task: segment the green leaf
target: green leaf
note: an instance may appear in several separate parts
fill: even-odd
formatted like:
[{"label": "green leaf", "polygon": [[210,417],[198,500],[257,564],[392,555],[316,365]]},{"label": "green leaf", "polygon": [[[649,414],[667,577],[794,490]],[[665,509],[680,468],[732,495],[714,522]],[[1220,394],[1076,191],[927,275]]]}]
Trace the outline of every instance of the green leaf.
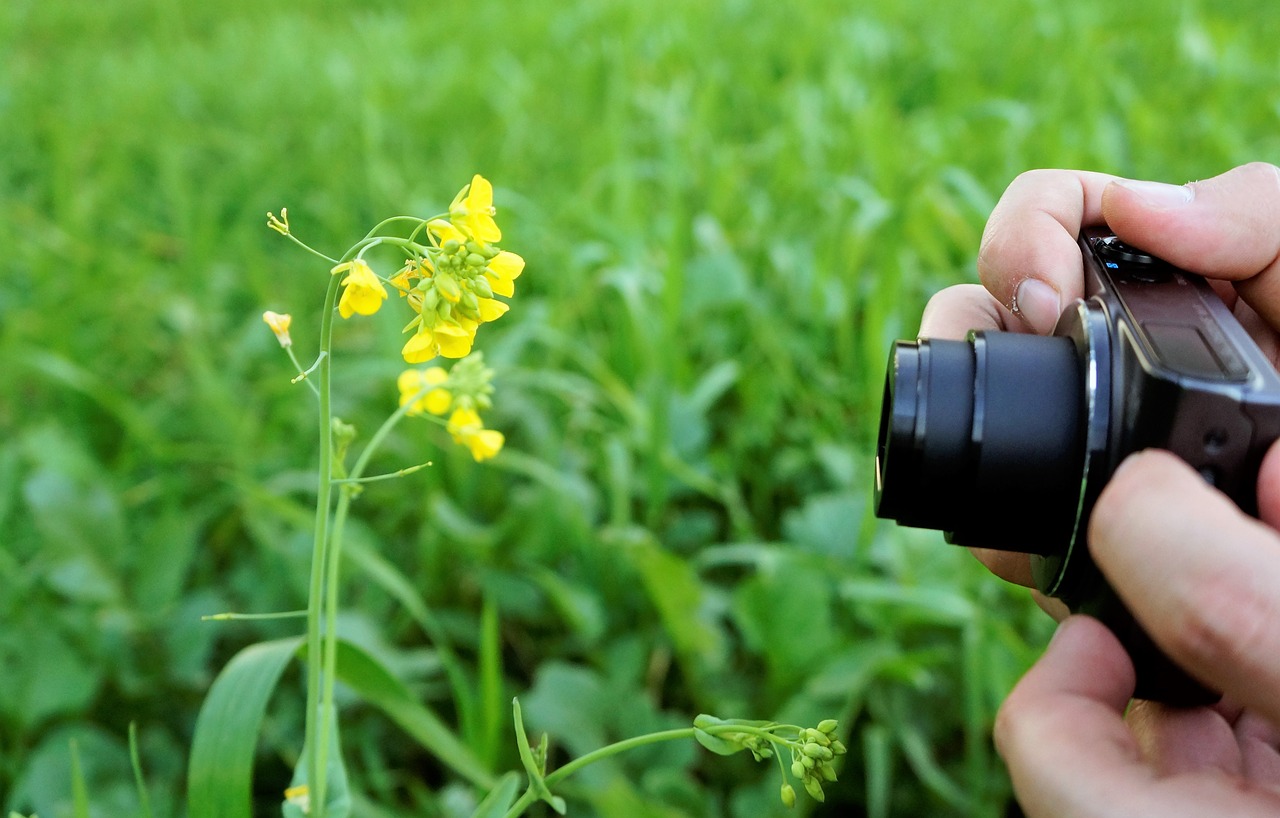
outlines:
[{"label": "green leaf", "polygon": [[694,735],[699,744],[714,753],[726,756],[735,754],[745,749],[742,745],[729,740],[706,732],[702,729],[695,727]]},{"label": "green leaf", "polygon": [[567,806],[564,799],[551,793],[545,781],[545,769],[547,738],[543,735],[539,753],[540,761],[536,759],[524,728],[521,710],[518,699],[513,699],[513,715],[520,757],[529,779],[529,789],[541,800],[546,802],[558,813],[562,815],[566,813]]},{"label": "green leaf", "polygon": [[196,724],[188,770],[188,813],[190,818],[252,818],[252,775],[255,750],[267,703],[284,670],[296,654],[303,641],[300,636],[251,645],[238,652],[217,677],[202,706]]},{"label": "green leaf", "polygon": [[520,783],[520,778],[517,772],[511,771],[500,777],[497,785],[489,793],[472,814],[471,818],[503,818],[516,797]]},{"label": "green leaf", "polygon": [[394,675],[368,653],[348,642],[340,640],[337,647],[337,676],[367,702],[381,710],[390,719],[449,767],[475,785],[487,790],[495,785],[495,776],[456,736],[438,716],[414,697]]}]

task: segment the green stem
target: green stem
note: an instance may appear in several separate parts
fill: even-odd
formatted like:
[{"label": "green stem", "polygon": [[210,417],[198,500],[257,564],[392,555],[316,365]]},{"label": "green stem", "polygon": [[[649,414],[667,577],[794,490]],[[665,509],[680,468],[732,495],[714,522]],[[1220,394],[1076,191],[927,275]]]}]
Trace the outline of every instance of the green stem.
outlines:
[{"label": "green stem", "polygon": [[[585,766],[622,752],[639,747],[663,741],[692,738],[695,734],[695,728],[689,727],[658,732],[628,739],[605,746],[580,757],[547,775],[544,780],[548,787],[566,778]],[[538,799],[530,787],[508,810],[503,818],[515,818],[520,815]]]},{"label": "green stem", "polygon": [[[416,216],[400,215],[387,218],[377,224],[366,234],[365,239],[369,239],[378,235],[382,229],[394,223],[402,221],[409,221],[417,223],[420,225],[426,224],[428,220]],[[420,228],[415,228],[415,233]]]},{"label": "green stem", "polygon": [[[571,761],[562,767],[545,776],[544,781],[548,788],[568,777],[584,767],[619,753],[639,747],[664,741],[694,738],[697,730],[713,735],[724,733],[750,734],[757,735],[782,748],[791,748],[794,742],[771,732],[780,728],[796,729],[789,725],[772,725],[768,728],[737,724],[720,724],[701,728],[689,727],[657,732],[620,741],[598,749]],[[531,786],[507,811],[504,818],[516,818],[539,799]],[[785,770],[779,761],[780,769]]]},{"label": "green stem", "polygon": [[307,614],[307,640],[308,652],[304,750],[308,784],[311,791],[314,817],[323,818],[325,809],[325,768],[320,759],[327,756],[327,746],[328,734],[326,718],[320,718],[320,709],[322,638],[321,629],[329,519],[332,499],[332,482],[333,448],[331,426],[331,348],[334,315],[340,277],[330,276],[322,317],[320,340],[321,357],[318,363],[319,443],[318,481],[311,570]]},{"label": "green stem", "polygon": [[202,616],[200,621],[246,621],[267,620],[291,618],[304,618],[309,614],[307,610],[263,613],[248,613],[226,612]]},{"label": "green stem", "polygon": [[367,477],[338,479],[334,481],[334,485],[346,485],[370,483],[400,478],[417,472],[433,465],[433,461],[426,462],[395,471]]},{"label": "green stem", "polygon": [[294,351],[291,345],[285,348],[288,356],[295,366],[300,376],[300,379],[304,381],[315,395],[319,396],[319,389],[316,384],[307,378],[307,371],[303,368]]},{"label": "green stem", "polygon": [[336,265],[339,261],[311,247],[304,242],[297,238],[291,233],[285,233],[286,237],[308,252],[330,263]]},{"label": "green stem", "polygon": [[[314,767],[310,781],[314,815],[323,817],[323,802],[331,741],[332,719],[336,717],[334,698],[336,674],[338,591],[343,537],[351,501],[355,493],[353,484],[358,482],[372,455],[392,429],[430,389],[425,388],[389,416],[372,436],[346,478],[338,480],[332,478],[332,447],[328,445],[330,464],[324,473],[331,476],[325,481],[330,492],[335,485],[343,483],[333,516],[332,528],[323,552],[323,613],[322,644],[314,655],[321,656],[319,677],[321,692],[317,706],[322,715],[318,728],[317,750],[313,757]],[[322,395],[328,395],[325,375],[327,367],[322,370]]]}]

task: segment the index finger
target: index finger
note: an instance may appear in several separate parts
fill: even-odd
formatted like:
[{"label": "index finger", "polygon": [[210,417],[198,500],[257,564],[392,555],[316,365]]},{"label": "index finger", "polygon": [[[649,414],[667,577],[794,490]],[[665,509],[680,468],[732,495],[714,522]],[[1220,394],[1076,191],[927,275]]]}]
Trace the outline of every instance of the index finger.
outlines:
[{"label": "index finger", "polygon": [[1007,306],[1031,329],[1044,335],[1051,331],[1066,304],[1083,296],[1083,269],[1077,239],[1082,226],[1103,224],[1102,193],[1108,184],[1120,177],[1104,173],[1067,170],[1032,170],[1019,175],[1006,190],[987,221],[978,257],[978,274],[986,287],[999,302]]}]

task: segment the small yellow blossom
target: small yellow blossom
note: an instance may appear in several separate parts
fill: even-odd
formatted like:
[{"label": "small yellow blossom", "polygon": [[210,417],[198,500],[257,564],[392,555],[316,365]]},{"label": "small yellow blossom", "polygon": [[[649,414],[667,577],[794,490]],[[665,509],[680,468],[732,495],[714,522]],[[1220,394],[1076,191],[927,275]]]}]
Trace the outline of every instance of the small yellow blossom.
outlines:
[{"label": "small yellow blossom", "polygon": [[463,358],[470,352],[474,342],[474,329],[469,332],[460,326],[441,322],[433,329],[421,324],[402,349],[402,355],[407,363],[422,363],[430,360],[438,355],[447,358]]},{"label": "small yellow blossom", "polygon": [[387,296],[386,289],[373,271],[363,259],[356,259],[339,264],[332,269],[331,274],[347,273],[346,278],[340,283],[345,287],[339,302],[339,313],[345,319],[356,313],[367,316],[376,313]]},{"label": "small yellow blossom", "polygon": [[412,416],[428,412],[435,415],[444,415],[449,409],[452,402],[452,396],[448,389],[439,386],[449,378],[447,372],[441,367],[431,367],[425,370],[410,369],[403,372],[399,377],[397,383],[400,394],[400,405],[404,406],[425,390],[429,390],[417,400],[409,411]]},{"label": "small yellow blossom", "polygon": [[269,327],[282,347],[287,348],[292,345],[289,329],[291,324],[291,315],[287,314],[281,314],[270,311],[265,311],[262,316],[263,320]]},{"label": "small yellow blossom", "polygon": [[456,443],[467,446],[476,462],[481,462],[495,456],[501,449],[505,441],[504,434],[495,430],[485,429],[478,414],[470,408],[457,408],[448,420],[447,428]]},{"label": "small yellow blossom", "polygon": [[481,175],[475,174],[471,183],[463,188],[455,198],[449,208],[449,218],[458,228],[469,236],[483,242],[494,242],[501,239],[501,233],[494,218],[496,210],[493,204],[493,191],[491,183]]}]

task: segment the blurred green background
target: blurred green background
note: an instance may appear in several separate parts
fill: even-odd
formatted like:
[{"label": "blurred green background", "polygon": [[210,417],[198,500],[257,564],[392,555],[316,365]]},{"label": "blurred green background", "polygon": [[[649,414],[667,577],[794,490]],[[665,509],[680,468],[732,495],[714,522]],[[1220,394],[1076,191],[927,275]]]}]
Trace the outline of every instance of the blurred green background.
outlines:
[{"label": "blurred green background", "polygon": [[[802,799],[797,811],[823,815],[1017,814],[988,736],[995,708],[1052,628],[1027,600],[929,533],[894,530],[869,514],[870,459],[889,341],[912,334],[929,293],[970,279],[984,217],[1016,173],[1037,166],[1083,167],[1177,183],[1280,154],[1279,27],[1271,0],[945,3],[734,0],[416,3],[340,0],[313,3],[6,0],[0,13],[0,807],[56,818],[73,813],[69,746],[76,741],[93,816],[137,814],[125,736],[135,722],[154,813],[183,814],[185,763],[196,711],[215,673],[243,645],[298,631],[298,623],[207,623],[204,613],[297,609],[305,604],[315,457],[313,404],[259,318],[264,309],[292,312],[299,356],[312,355],[327,269],[265,228],[265,212],[287,206],[297,234],[337,254],[385,215],[437,213],[476,171],[494,180],[505,245],[529,261],[510,315],[480,335],[500,390],[488,422],[509,436],[503,457],[479,467],[428,424],[404,424],[383,456],[382,471],[434,458],[435,468],[367,490],[354,506],[342,632],[377,656],[496,770],[518,767],[508,705],[519,694],[529,727],[552,735],[554,765],[609,741],[688,722],[698,712],[809,723],[838,716],[849,754],[823,809]],[[571,815],[781,816],[776,767],[709,755],[690,742],[629,755],[571,780]],[[362,816],[466,816],[478,795],[379,713],[349,695],[342,713],[345,753]],[[343,323],[335,360],[337,412],[369,433],[395,404],[402,314]],[[256,770],[263,816],[276,812],[300,743],[301,680],[295,671],[271,705]],[[479,682],[471,701],[454,701],[435,645],[407,612],[405,589],[439,618],[455,655]],[[480,627],[486,602],[497,615],[496,643]]]}]

